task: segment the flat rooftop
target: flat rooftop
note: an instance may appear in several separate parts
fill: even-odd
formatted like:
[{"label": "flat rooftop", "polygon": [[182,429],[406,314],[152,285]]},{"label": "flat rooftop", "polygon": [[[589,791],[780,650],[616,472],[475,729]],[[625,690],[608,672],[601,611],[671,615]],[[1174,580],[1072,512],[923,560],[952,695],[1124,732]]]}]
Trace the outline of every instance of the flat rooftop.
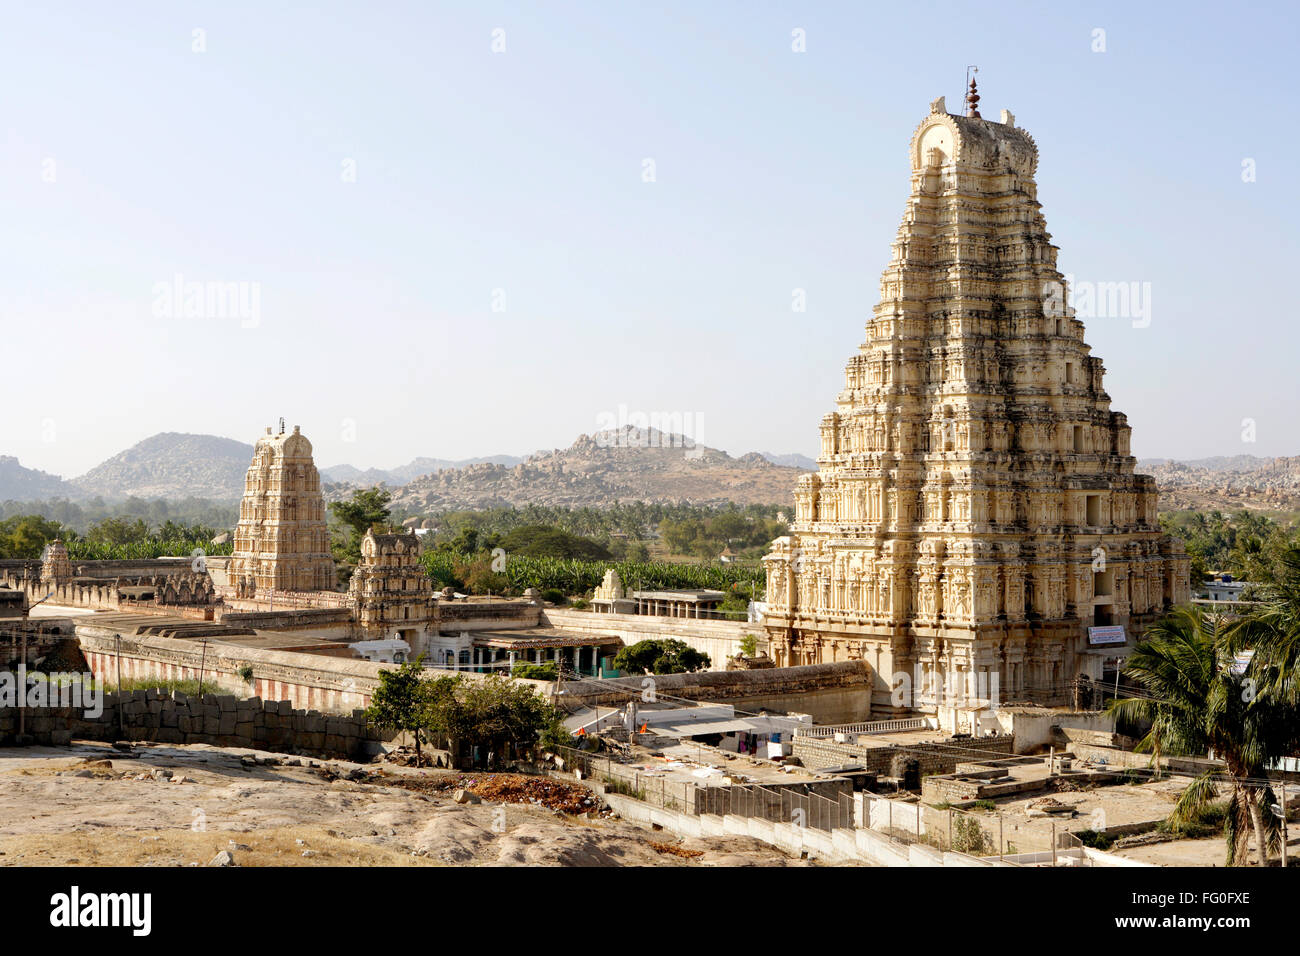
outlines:
[{"label": "flat rooftop", "polygon": [[470,632],[472,643],[479,646],[512,650],[541,649],[583,646],[597,646],[622,645],[621,639],[614,635],[578,633],[550,627],[534,627],[536,628],[501,630],[482,630]]}]

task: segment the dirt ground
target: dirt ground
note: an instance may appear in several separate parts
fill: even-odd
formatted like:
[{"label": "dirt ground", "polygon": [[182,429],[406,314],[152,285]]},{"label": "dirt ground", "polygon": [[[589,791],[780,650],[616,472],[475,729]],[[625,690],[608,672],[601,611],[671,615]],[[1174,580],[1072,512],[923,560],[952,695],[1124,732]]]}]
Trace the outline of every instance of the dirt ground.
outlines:
[{"label": "dirt ground", "polygon": [[[456,804],[451,797],[458,775],[383,765],[362,765],[199,745],[137,745],[131,757],[103,745],[86,743],[67,748],[0,749],[0,866],[203,866],[224,850],[241,866],[545,865],[572,866],[665,866],[808,865],[748,836],[687,841],[613,817],[568,816],[530,803]],[[278,765],[245,765],[248,756],[281,760]],[[477,787],[492,785],[491,775],[478,774]]]}]

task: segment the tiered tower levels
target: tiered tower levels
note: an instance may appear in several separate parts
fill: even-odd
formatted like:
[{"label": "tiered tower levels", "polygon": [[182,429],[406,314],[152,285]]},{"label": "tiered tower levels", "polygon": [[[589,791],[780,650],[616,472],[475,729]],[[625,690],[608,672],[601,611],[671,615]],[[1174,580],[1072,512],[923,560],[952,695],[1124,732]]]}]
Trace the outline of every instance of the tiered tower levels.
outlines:
[{"label": "tiered tower levels", "polygon": [[864,656],[880,671],[875,702],[898,711],[897,694],[887,692],[894,672],[970,686],[996,672],[1003,697],[1062,703],[1076,675],[1099,676],[1100,660],[1088,645],[1087,626],[1113,624],[1132,630],[1188,596],[1189,561],[1177,543],[1158,532],[1155,480],[1135,473],[1127,419],[1110,408],[1101,360],[1091,355],[1082,324],[1066,306],[1065,286],[1036,196],[1037,146],[1006,112],[1001,123],[948,114],[939,99],[911,139],[911,195],[863,344],[847,365],[845,387],[822,424],[819,472],[799,479],[792,532],[767,555],[769,630],[780,660],[788,665]]},{"label": "tiered tower levels", "polygon": [[311,444],[295,425],[292,434],[273,434],[270,427],[258,441],[246,477],[230,565],[230,576],[239,597],[253,597],[255,592],[333,590],[338,582],[331,552],[319,475],[313,461]]}]

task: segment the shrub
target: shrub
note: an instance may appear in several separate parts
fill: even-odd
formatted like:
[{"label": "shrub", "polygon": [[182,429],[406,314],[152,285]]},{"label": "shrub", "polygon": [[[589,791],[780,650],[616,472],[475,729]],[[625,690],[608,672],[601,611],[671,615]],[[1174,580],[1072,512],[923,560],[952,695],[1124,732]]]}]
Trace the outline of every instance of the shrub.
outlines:
[{"label": "shrub", "polygon": [[996,852],[991,837],[985,833],[978,820],[958,813],[953,821],[952,850],[976,856],[986,856]]},{"label": "shrub", "polygon": [[511,676],[522,679],[549,681],[554,681],[558,679],[558,666],[554,661],[540,664],[528,663],[516,663],[511,671]]}]

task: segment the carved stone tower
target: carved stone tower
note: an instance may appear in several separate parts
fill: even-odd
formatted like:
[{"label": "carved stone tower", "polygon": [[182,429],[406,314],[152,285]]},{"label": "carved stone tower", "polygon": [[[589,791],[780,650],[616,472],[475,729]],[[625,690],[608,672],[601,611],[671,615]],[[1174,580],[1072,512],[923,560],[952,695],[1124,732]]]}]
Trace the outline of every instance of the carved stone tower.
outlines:
[{"label": "carved stone tower", "polygon": [[254,590],[334,590],[337,583],[318,472],[313,461],[311,444],[295,425],[292,434],[287,434],[282,430],[273,436],[271,428],[258,440],[246,479],[230,564],[230,579],[240,597],[254,597]]},{"label": "carved stone tower", "polygon": [[56,586],[68,582],[73,576],[71,562],[65,545],[61,539],[55,539],[48,544],[42,556],[41,580],[44,584]]},{"label": "carved stone tower", "polygon": [[351,577],[348,592],[356,608],[357,622],[370,639],[396,635],[407,641],[415,653],[424,652],[428,631],[437,612],[432,583],[421,562],[422,543],[415,533],[397,534],[376,534],[371,530],[366,533],[361,544],[361,560]]},{"label": "carved stone tower", "polygon": [[1159,532],[1155,480],[1134,473],[1129,426],[1103,389],[1103,366],[1084,341],[1084,326],[1067,306],[1064,285],[1036,195],[1037,148],[1006,110],[1001,122],[947,113],[940,98],[911,139],[911,193],[864,342],[847,365],[845,387],[822,424],[819,472],[799,479],[792,529],[766,557],[768,610],[765,622],[778,662],[786,665],[863,658],[874,670],[873,710],[876,714],[935,713],[945,727],[979,730],[974,714],[996,700],[1066,704],[1076,676],[1100,677],[1104,658],[1122,656],[1142,626],[1189,596],[1189,561],[1180,544]]}]

